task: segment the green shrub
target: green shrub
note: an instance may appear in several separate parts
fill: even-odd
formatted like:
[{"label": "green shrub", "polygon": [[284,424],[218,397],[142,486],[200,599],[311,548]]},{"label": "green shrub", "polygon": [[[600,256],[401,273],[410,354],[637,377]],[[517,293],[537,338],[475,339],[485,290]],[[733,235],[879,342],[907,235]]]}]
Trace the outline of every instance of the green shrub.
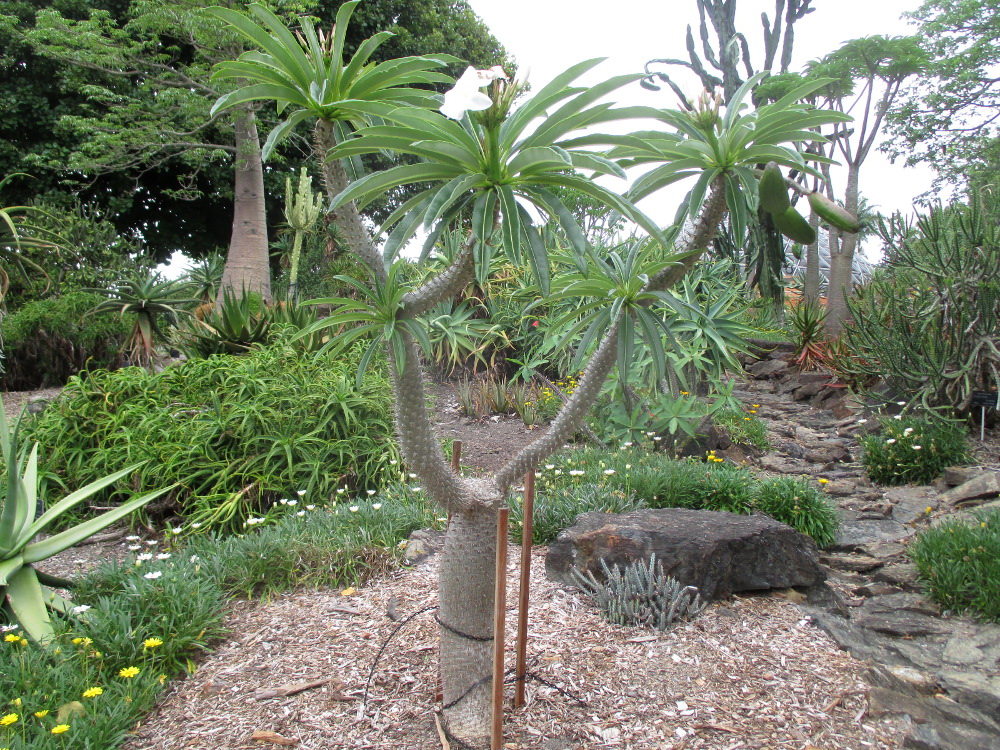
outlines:
[{"label": "green shrub", "polygon": [[756,410],[752,409],[746,413],[733,409],[726,408],[716,412],[713,417],[715,425],[725,430],[733,444],[745,446],[764,452],[770,449],[770,444],[767,437],[767,429],[763,421],[756,416]]},{"label": "green shrub", "polygon": [[943,607],[956,612],[967,612],[988,621],[1000,623],[1000,511],[977,514],[972,522],[954,519],[948,520],[921,533],[907,550],[917,567],[920,579],[929,595]]},{"label": "green shrub", "polygon": [[64,385],[72,375],[100,368],[114,369],[122,365],[121,345],[128,333],[130,327],[118,317],[93,316],[86,314],[104,300],[103,296],[84,292],[72,292],[61,297],[30,302],[3,319],[4,366],[3,385],[8,390],[25,390]]},{"label": "green shrub", "polygon": [[968,449],[965,426],[957,422],[937,419],[933,421],[911,416],[899,416],[891,418],[880,418],[880,432],[867,435],[862,438],[862,462],[869,476],[873,481],[886,485],[897,485],[909,483],[926,484],[939,477],[947,466],[965,464],[968,460]]},{"label": "green shrub", "polygon": [[[558,488],[536,495],[532,523],[532,543],[537,544],[547,544],[555,540],[560,531],[572,525],[579,514],[591,511],[600,511],[610,513],[624,513],[644,506],[635,496],[620,489],[611,489],[595,484],[583,484],[578,486]],[[512,498],[510,519],[513,539],[518,544],[522,543],[523,521],[523,495],[516,495]]]},{"label": "green shrub", "polygon": [[390,438],[392,431],[391,396],[386,378],[372,369],[359,390],[355,386],[356,359],[350,355],[332,359],[301,355],[281,345],[253,350],[245,356],[217,356],[184,362],[156,374],[135,368],[93,374],[85,381],[71,380],[60,399],[30,424],[28,438],[40,441],[49,451],[44,468],[50,480],[74,489],[121,466],[149,459],[136,476],[137,491],[178,484],[167,510],[182,516],[187,529],[221,527],[240,530],[245,519],[269,510],[301,489],[316,503],[334,496],[337,487],[375,488],[387,483],[399,452]]},{"label": "green shrub", "polygon": [[806,479],[790,477],[764,478],[757,483],[754,493],[753,505],[755,509],[812,537],[820,548],[827,546],[835,541],[840,523],[839,516],[835,507],[813,483]]}]

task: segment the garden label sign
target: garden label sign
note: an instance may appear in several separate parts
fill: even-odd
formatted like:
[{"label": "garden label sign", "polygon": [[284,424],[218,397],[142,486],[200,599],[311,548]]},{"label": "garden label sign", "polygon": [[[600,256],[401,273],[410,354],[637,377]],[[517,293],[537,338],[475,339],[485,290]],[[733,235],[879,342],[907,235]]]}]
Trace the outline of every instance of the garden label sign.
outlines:
[{"label": "garden label sign", "polygon": [[980,437],[981,443],[984,439],[985,419],[987,409],[995,409],[1000,408],[1000,394],[996,391],[973,391],[971,405],[981,407],[981,424]]}]

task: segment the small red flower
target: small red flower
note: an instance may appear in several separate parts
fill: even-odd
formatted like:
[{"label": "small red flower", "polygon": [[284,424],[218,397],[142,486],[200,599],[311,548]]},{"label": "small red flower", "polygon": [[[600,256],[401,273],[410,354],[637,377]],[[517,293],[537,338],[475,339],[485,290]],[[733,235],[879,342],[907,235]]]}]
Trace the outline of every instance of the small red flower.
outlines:
[{"label": "small red flower", "polygon": [[536,327],[539,326],[540,322],[536,320],[537,321],[532,322],[532,327]]}]

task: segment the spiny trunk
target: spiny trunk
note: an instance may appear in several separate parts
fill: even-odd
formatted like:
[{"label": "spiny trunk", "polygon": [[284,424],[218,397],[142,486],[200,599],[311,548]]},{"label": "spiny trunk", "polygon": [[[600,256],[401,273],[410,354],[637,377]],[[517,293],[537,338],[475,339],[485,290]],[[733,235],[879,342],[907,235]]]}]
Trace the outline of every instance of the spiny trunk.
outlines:
[{"label": "spiny trunk", "polygon": [[496,508],[501,496],[489,480],[467,480],[471,493],[485,495],[469,510],[452,515],[439,570],[440,665],[443,694],[443,719],[448,732],[473,747],[489,747],[494,597],[495,592]]},{"label": "spiny trunk", "polygon": [[[230,289],[237,297],[247,292],[256,292],[267,302],[272,300],[264,189],[260,145],[253,111],[244,111],[235,120],[235,143],[237,151],[234,188],[234,211],[231,240],[221,285],[223,289]],[[217,306],[221,306],[224,296],[221,292],[217,295]]]}]

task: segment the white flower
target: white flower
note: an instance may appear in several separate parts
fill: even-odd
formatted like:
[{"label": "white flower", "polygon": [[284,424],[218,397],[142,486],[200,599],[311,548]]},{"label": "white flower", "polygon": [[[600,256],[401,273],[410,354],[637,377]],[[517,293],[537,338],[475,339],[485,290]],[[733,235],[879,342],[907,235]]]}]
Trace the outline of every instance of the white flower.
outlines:
[{"label": "white flower", "polygon": [[630,464],[626,464],[624,468],[627,470],[631,469],[632,467],[632,465]]},{"label": "white flower", "polygon": [[633,443],[631,442],[625,442],[621,445],[623,449],[632,447]]},{"label": "white flower", "polygon": [[336,491],[337,494],[343,494],[345,490],[344,488],[338,488]]},{"label": "white flower", "polygon": [[653,437],[653,440],[656,441],[661,441],[662,439],[662,437],[657,435],[658,436]]},{"label": "white flower", "polygon": [[128,550],[133,551],[137,551],[143,548],[141,547],[143,546],[135,544],[137,545],[130,545],[128,546]]},{"label": "white flower", "polygon": [[17,629],[19,625],[0,625],[0,633],[8,633],[13,631]]},{"label": "white flower", "polygon": [[897,405],[902,406],[906,406],[907,401],[899,401],[898,400]]},{"label": "white flower", "polygon": [[302,517],[305,515],[305,511],[299,510],[301,511],[296,512],[296,515],[300,517]]},{"label": "white flower", "polygon": [[557,469],[552,473],[557,476],[562,474],[562,470],[558,469]]},{"label": "white flower", "polygon": [[289,500],[287,504],[290,507],[297,505],[298,500]]},{"label": "white flower", "polygon": [[903,415],[902,414],[898,414],[893,417],[893,419],[897,420],[901,420],[903,417]]},{"label": "white flower", "polygon": [[435,519],[439,522],[447,522],[449,518],[445,517],[439,517]]},{"label": "white flower", "polygon": [[350,506],[349,509],[352,513],[355,513],[359,511],[359,506],[355,505],[354,506]]},{"label": "white flower", "polygon": [[156,559],[159,560],[166,560],[170,558],[172,554],[168,553],[161,553],[156,555]]},{"label": "white flower", "polygon": [[896,443],[896,439],[892,438],[886,440],[886,444],[890,444],[889,445]]},{"label": "white flower", "polygon": [[585,470],[570,470],[568,475],[575,476],[581,476],[585,474]]},{"label": "white flower", "polygon": [[377,510],[381,509],[382,505],[382,503],[376,503],[372,504],[372,510]]},{"label": "white flower", "polygon": [[555,466],[554,464],[546,464],[544,468],[548,470],[552,470],[556,467]]},{"label": "white flower", "polygon": [[245,523],[245,525],[256,525],[265,522],[265,519],[260,517],[249,517]]},{"label": "white flower", "polygon": [[407,540],[401,540],[397,545],[398,549],[403,549],[407,546],[408,542]]},{"label": "white flower", "polygon": [[479,90],[497,79],[509,80],[507,76],[499,65],[487,70],[478,70],[470,65],[463,74],[456,82],[453,88],[444,94],[444,101],[439,109],[446,117],[457,120],[463,117],[466,111],[480,111],[489,108],[492,104],[492,100]]},{"label": "white flower", "polygon": [[159,543],[155,540],[148,540],[144,543],[149,546],[154,546],[158,544]]},{"label": "white flower", "polygon": [[192,563],[198,562],[201,558],[197,555],[191,555],[189,559]]},{"label": "white flower", "polygon": [[75,614],[81,614],[87,611],[91,608],[89,605],[79,605],[72,608],[72,612]]},{"label": "white flower", "polygon": [[422,487],[418,486],[412,486],[414,487],[410,487],[410,491],[414,492],[418,492],[422,490]]},{"label": "white flower", "polygon": [[280,500],[280,504],[285,505],[289,502],[287,498],[283,498]]},{"label": "white flower", "polygon": [[912,446],[913,450],[921,450],[923,446],[919,445],[914,445]]},{"label": "white flower", "polygon": [[296,493],[300,497],[304,496],[306,494],[306,490],[302,489],[303,490],[297,490]]},{"label": "white flower", "polygon": [[140,537],[136,535],[129,535],[131,536],[127,536],[124,538],[128,541],[139,541]]},{"label": "white flower", "polygon": [[415,479],[417,478],[417,474],[411,472],[411,473],[407,474],[410,479]]},{"label": "white flower", "polygon": [[144,574],[144,578],[153,580],[162,577],[162,571],[153,571],[148,573]]},{"label": "white flower", "polygon": [[139,554],[136,558],[136,562],[142,562],[146,561],[151,560],[153,556],[152,553],[145,553]]},{"label": "white flower", "polygon": [[868,420],[863,418],[857,421],[857,424],[861,425],[866,424]]},{"label": "white flower", "polygon": [[191,525],[192,528],[197,529],[201,527],[203,525],[199,522],[193,522]]},{"label": "white flower", "polygon": [[179,534],[183,531],[183,527],[182,526],[178,526],[176,527],[172,527],[170,531],[174,534]]},{"label": "white flower", "polygon": [[904,429],[904,436],[908,436],[910,433],[914,431],[914,428],[910,427],[908,427]]},{"label": "white flower", "polygon": [[397,464],[397,460],[393,459],[388,462],[393,466]]},{"label": "white flower", "polygon": [[614,469],[607,469],[602,472],[606,475],[612,475],[616,473]]},{"label": "white flower", "polygon": [[646,434],[647,437],[651,437],[655,435],[655,431],[647,431]]},{"label": "white flower", "polygon": [[313,511],[311,510],[315,510],[316,506],[317,505],[311,504],[310,505],[306,505],[306,510]]},{"label": "white flower", "polygon": [[376,491],[373,489],[369,489],[366,491],[369,496],[372,496],[376,494]]}]

